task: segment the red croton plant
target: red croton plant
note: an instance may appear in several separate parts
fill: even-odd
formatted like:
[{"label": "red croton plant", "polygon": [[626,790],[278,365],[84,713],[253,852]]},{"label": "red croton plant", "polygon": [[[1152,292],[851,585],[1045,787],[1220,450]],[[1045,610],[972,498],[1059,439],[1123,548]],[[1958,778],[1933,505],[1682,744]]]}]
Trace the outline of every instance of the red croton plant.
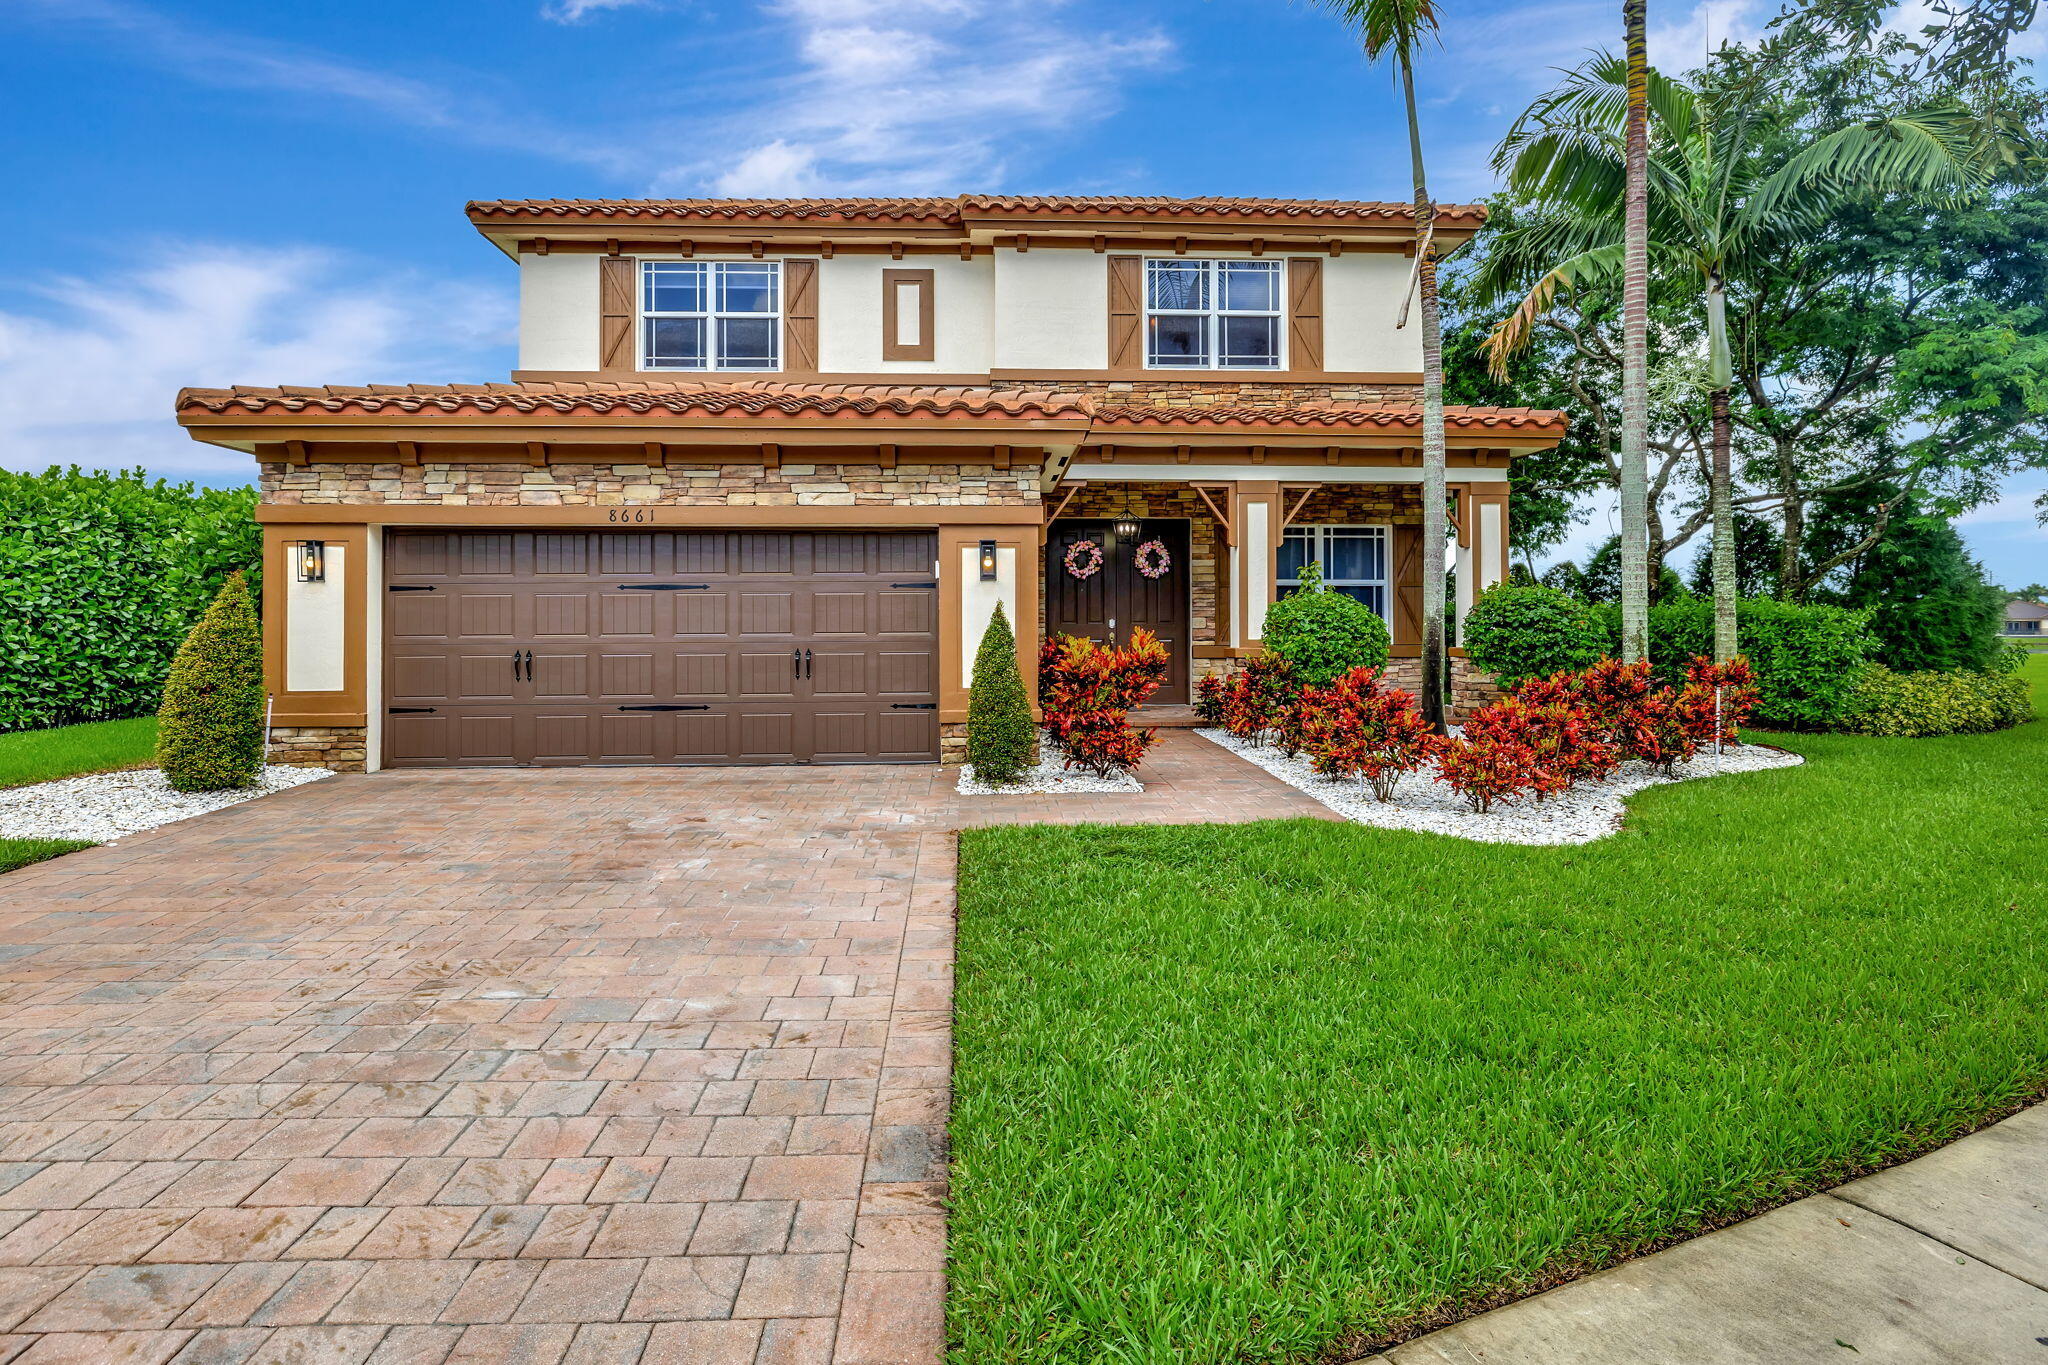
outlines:
[{"label": "red croton plant", "polygon": [[1048,638],[1040,651],[1039,698],[1045,726],[1063,755],[1065,768],[1081,767],[1104,778],[1136,767],[1156,739],[1156,729],[1137,729],[1128,722],[1129,711],[1143,702],[1166,678],[1170,660],[1166,649],[1149,630],[1135,629],[1128,644],[1121,647],[1099,645],[1085,637],[1063,636]]}]

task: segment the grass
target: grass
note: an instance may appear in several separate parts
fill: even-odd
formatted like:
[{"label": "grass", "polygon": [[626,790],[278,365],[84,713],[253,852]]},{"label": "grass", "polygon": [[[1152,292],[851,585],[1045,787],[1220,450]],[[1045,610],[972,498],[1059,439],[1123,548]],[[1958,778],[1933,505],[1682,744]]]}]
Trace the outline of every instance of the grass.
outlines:
[{"label": "grass", "polygon": [[[997,828],[963,834],[949,1328],[956,1362],[1304,1362],[1346,1353],[1812,1191],[1944,1141],[2041,1094],[2048,1079],[2048,958],[2041,831],[2048,826],[2047,723],[2001,734],[1921,740],[1781,736],[1809,765],[1653,790],[1633,798],[1627,830],[1589,846],[1540,850],[1301,820],[1219,828]],[[2027,663],[2038,706],[2048,688],[2048,656]]]},{"label": "grass", "polygon": [[[154,716],[0,734],[0,789],[68,777],[143,766],[153,761],[157,721]],[[93,845],[84,841],[0,838],[0,873]]]}]

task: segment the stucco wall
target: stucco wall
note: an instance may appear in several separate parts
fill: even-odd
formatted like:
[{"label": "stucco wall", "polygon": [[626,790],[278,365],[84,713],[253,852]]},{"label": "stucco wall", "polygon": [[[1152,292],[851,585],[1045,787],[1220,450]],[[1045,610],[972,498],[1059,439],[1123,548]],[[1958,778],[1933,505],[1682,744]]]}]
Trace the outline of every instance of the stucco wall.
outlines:
[{"label": "stucco wall", "polygon": [[[981,373],[991,368],[994,264],[987,255],[964,261],[954,256],[916,255],[897,261],[884,254],[848,254],[819,262],[819,364],[821,371],[843,373]],[[883,272],[904,269],[934,272],[934,358],[930,361],[887,361],[883,359]]]},{"label": "stucco wall", "polygon": [[531,370],[595,370],[599,363],[599,329],[598,256],[581,254],[521,255],[520,260],[520,325],[519,368]]}]

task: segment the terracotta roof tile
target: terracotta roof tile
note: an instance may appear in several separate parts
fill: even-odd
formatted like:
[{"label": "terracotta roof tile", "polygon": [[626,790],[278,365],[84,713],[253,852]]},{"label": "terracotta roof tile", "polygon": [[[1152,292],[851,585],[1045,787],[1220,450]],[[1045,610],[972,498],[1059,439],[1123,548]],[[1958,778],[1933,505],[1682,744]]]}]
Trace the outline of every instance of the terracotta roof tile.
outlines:
[{"label": "terracotta roof tile", "polygon": [[674,381],[653,377],[617,382],[528,382],[390,386],[250,387],[181,390],[176,403],[179,413],[286,413],[399,412],[414,414],[514,411],[524,413],[588,414],[669,412],[678,415],[767,414],[835,416],[881,413],[963,418],[994,416],[1085,420],[1090,409],[1085,396],[1044,391],[943,386],[819,384],[740,380]]},{"label": "terracotta roof tile", "polygon": [[[1067,196],[962,196],[947,198],[657,199],[545,199],[473,201],[466,207],[471,220],[481,223],[530,219],[714,222],[918,221],[957,228],[973,217],[1178,219],[1208,217],[1288,218],[1339,225],[1413,222],[1412,204],[1397,202],[1286,199],[1255,197]],[[1483,204],[1439,204],[1438,222],[1477,225],[1487,216]]]},{"label": "terracotta roof tile", "polygon": [[[616,413],[751,417],[779,415],[853,419],[880,414],[960,420],[993,417],[1057,420],[1098,429],[1156,427],[1182,429],[1210,427],[1404,431],[1419,429],[1422,413],[1415,406],[1340,404],[1169,406],[1106,403],[1088,394],[983,387],[815,383],[737,379],[700,380],[642,376],[626,380],[346,386],[340,385],[184,389],[176,400],[180,415],[226,417],[248,414],[398,413],[428,416],[513,412],[595,417]],[[1562,435],[1568,420],[1562,412],[1517,408],[1447,407],[1446,425],[1457,430]]]}]

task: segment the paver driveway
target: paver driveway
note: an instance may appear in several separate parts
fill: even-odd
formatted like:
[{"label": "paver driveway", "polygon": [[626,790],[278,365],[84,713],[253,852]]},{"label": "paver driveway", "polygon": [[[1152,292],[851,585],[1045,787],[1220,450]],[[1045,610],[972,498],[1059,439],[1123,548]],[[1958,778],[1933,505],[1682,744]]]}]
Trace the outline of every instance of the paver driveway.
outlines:
[{"label": "paver driveway", "polygon": [[958,800],[935,768],[423,771],[331,779],[0,878],[0,1362],[700,1362],[704,1365],[923,1365],[942,1351],[943,1135],[949,1050],[954,828],[967,821],[1110,819],[1173,822],[1327,815],[1326,809],[1195,737],[1169,731],[1148,767],[1144,797]]}]

